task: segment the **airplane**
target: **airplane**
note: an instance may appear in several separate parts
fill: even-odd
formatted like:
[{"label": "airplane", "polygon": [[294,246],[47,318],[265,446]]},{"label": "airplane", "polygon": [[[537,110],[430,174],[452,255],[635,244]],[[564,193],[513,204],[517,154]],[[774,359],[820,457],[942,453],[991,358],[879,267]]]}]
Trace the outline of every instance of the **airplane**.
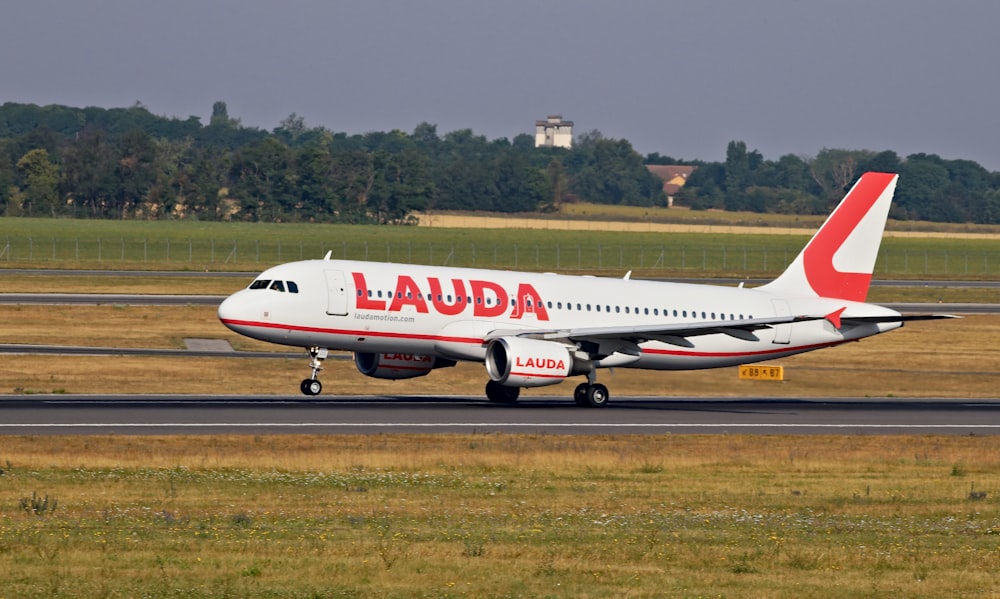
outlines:
[{"label": "airplane", "polygon": [[951,315],[903,315],[894,310],[865,302],[898,174],[869,172],[862,175],[788,268],[773,281],[754,288],[668,282],[615,278],[330,259],[296,261],[271,267],[219,304],[218,317],[225,326],[239,334],[266,342],[306,348],[312,375],[301,381],[300,392],[311,397],[323,391],[318,374],[331,349],[353,352],[356,369],[368,377],[398,380],[424,376],[462,361],[483,363],[488,377],[484,393],[492,403],[516,403],[521,389],[553,385],[575,376],[587,377],[575,387],[573,398],[580,407],[604,407],[611,398],[607,387],[597,382],[597,371],[607,368],[682,370],[728,367],[779,358],[838,345],[900,328],[906,321],[947,318]]}]

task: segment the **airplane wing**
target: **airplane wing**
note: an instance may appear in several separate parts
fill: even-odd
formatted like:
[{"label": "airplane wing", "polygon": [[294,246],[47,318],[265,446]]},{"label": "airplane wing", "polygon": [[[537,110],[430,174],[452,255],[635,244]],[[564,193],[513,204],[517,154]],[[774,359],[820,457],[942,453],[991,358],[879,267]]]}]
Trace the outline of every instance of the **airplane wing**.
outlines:
[{"label": "airplane wing", "polygon": [[627,348],[648,341],[657,341],[685,348],[694,347],[688,338],[716,334],[724,334],[736,339],[755,342],[760,340],[755,333],[760,330],[772,328],[776,325],[828,319],[837,328],[867,324],[957,318],[957,316],[944,314],[918,315],[841,316],[835,313],[821,316],[817,315],[781,316],[762,318],[689,323],[575,328],[543,330],[494,330],[484,338],[484,343],[499,337],[512,336],[577,344],[594,344],[598,349],[592,353],[609,354],[619,351],[630,353]]},{"label": "airplane wing", "polygon": [[[687,338],[715,334],[724,334],[737,339],[752,341],[760,341],[754,333],[759,330],[771,328],[775,325],[818,320],[823,320],[826,316],[776,316],[778,317],[687,323],[626,326],[592,327],[543,330],[497,330],[490,333],[484,341],[506,336],[514,336],[573,343],[584,343],[589,342],[604,346],[616,342],[624,344],[638,344],[647,341],[659,341],[676,346],[689,348],[694,346]],[[612,353],[609,351],[601,351],[598,353]]]}]

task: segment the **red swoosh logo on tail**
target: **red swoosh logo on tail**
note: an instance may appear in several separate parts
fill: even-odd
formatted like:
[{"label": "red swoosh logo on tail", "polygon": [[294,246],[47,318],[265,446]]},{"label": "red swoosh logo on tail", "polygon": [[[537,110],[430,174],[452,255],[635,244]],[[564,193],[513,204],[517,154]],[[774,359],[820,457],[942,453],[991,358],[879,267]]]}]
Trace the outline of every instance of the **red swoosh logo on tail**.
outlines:
[{"label": "red swoosh logo on tail", "polygon": [[872,276],[871,272],[840,272],[833,265],[833,257],[874,205],[896,175],[885,173],[865,173],[803,252],[805,275],[812,289],[821,297],[837,298],[855,301],[865,301]]}]

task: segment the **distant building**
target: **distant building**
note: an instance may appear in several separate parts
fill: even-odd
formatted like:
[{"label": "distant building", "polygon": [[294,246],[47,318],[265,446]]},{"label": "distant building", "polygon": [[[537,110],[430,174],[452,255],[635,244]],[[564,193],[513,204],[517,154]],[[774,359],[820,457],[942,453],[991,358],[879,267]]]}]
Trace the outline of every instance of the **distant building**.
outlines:
[{"label": "distant building", "polygon": [[572,146],[573,134],[572,130],[573,126],[573,121],[563,121],[561,115],[549,115],[546,120],[540,120],[536,121],[536,128],[535,147],[554,147],[571,148]]},{"label": "distant building", "polygon": [[668,207],[673,207],[674,196],[681,187],[685,184],[687,179],[694,170],[695,166],[663,165],[646,165],[647,169],[663,181],[663,190],[668,199]]}]

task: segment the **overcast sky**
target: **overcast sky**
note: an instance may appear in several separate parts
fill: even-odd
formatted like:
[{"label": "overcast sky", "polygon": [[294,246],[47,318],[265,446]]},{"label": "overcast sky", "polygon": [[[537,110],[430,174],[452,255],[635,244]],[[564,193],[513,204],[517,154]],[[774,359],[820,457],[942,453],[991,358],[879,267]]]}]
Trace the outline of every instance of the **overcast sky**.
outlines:
[{"label": "overcast sky", "polygon": [[270,131],[294,111],[310,125],[351,133],[400,129],[410,133],[421,121],[437,124],[439,134],[466,128],[492,139],[534,132],[534,121],[554,113],[574,122],[576,134],[596,129],[608,137],[628,139],[643,154],[655,152],[685,159],[724,160],[727,142],[740,139],[772,160],[789,153],[811,157],[824,148],[895,150],[902,156],[918,152],[974,160],[992,170],[1000,170],[1000,2],[988,0],[683,1],[444,1],[202,0],[8,1],[0,4],[0,101],[126,108],[139,101],[156,114],[184,118],[195,114],[207,124],[213,102],[225,100],[231,117]]}]

